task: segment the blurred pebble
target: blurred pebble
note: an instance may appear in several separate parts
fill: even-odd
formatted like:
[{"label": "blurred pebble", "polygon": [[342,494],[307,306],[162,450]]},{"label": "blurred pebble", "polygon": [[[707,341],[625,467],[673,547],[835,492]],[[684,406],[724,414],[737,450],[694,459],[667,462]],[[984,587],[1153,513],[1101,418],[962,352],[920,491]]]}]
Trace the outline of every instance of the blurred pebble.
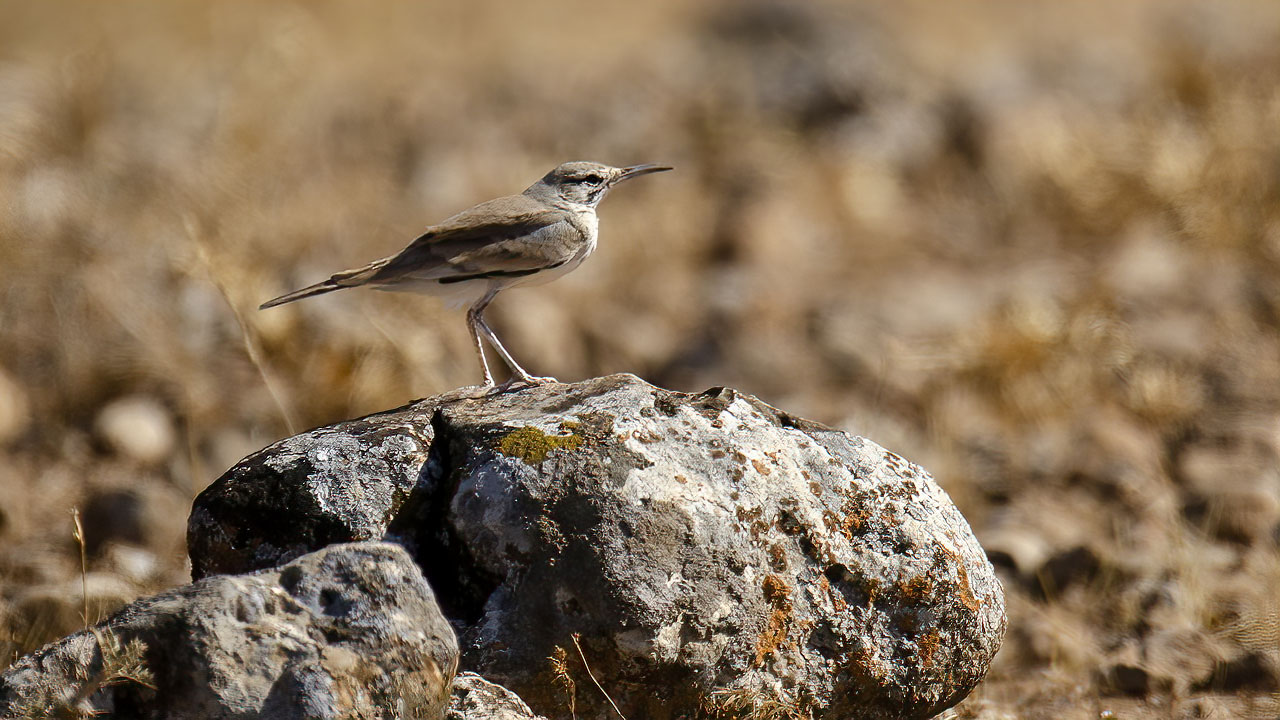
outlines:
[{"label": "blurred pebble", "polygon": [[1211,690],[1228,693],[1276,693],[1280,688],[1280,668],[1263,654],[1258,652],[1249,652],[1217,663],[1209,677],[1194,687],[1195,690]]},{"label": "blurred pebble", "polygon": [[84,507],[83,522],[87,551],[96,556],[110,543],[144,544],[147,538],[147,526],[144,501],[138,494],[130,490],[100,490],[91,495]]},{"label": "blurred pebble", "polygon": [[1199,446],[1189,448],[1180,455],[1178,462],[1179,477],[1183,480],[1192,497],[1184,505],[1184,514],[1190,519],[1205,526],[1206,530],[1218,537],[1236,542],[1249,543],[1264,540],[1280,526],[1280,473],[1268,463],[1265,454],[1233,451],[1224,448]]},{"label": "blurred pebble", "polygon": [[1191,686],[1208,681],[1212,676],[1216,666],[1225,656],[1227,651],[1222,642],[1205,631],[1191,627],[1172,627],[1154,630],[1143,642],[1143,654],[1148,672],[1159,679],[1162,687],[1175,687],[1184,691]]},{"label": "blurred pebble", "polygon": [[23,433],[28,426],[30,420],[28,399],[24,390],[5,373],[3,369],[0,369],[0,445],[16,439]]},{"label": "blurred pebble", "polygon": [[1097,577],[1101,569],[1101,561],[1094,551],[1084,546],[1078,546],[1058,553],[1049,558],[1035,574],[1035,582],[1032,591],[1045,599],[1052,600],[1073,585],[1090,581]]},{"label": "blurred pebble", "polygon": [[1184,511],[1189,519],[1203,526],[1205,530],[1214,536],[1225,540],[1247,544],[1266,540],[1280,525],[1280,500],[1273,491],[1260,488],[1220,491],[1215,494],[1194,498],[1186,504]]},{"label": "blurred pebble", "polygon": [[1107,695],[1145,696],[1152,688],[1152,678],[1143,666],[1140,649],[1132,642],[1127,642],[1111,653],[1109,661],[1100,669],[1099,684]]},{"label": "blurred pebble", "polygon": [[991,562],[995,565],[1009,568],[1025,581],[1030,581],[1034,576],[1034,572],[1043,565],[1051,550],[1048,543],[1043,536],[1029,529],[1008,529],[982,535],[982,544],[985,549]]},{"label": "blurred pebble", "polygon": [[79,563],[78,556],[73,564],[70,555],[64,549],[47,545],[41,545],[34,547],[30,545],[20,546],[15,543],[0,547],[0,568],[3,572],[4,590],[15,589],[21,586],[31,586],[55,582],[65,578],[72,572],[79,573]]},{"label": "blurred pebble", "polygon": [[122,576],[135,583],[142,584],[153,578],[158,572],[160,565],[158,557],[152,552],[141,548],[117,544],[112,544],[107,549],[105,554],[112,568]]},{"label": "blurred pebble", "polygon": [[150,397],[136,395],[117,399],[104,407],[99,413],[94,426],[96,435],[113,451],[141,463],[153,464],[164,460],[174,448],[176,436],[171,416],[165,407]]},{"label": "blurred pebble", "polygon": [[1130,234],[1126,241],[1120,244],[1107,268],[1106,280],[1116,294],[1128,302],[1156,304],[1177,299],[1186,293],[1188,280],[1197,269],[1186,255],[1186,251],[1159,227],[1151,224],[1139,224]]},{"label": "blurred pebble", "polygon": [[1260,456],[1251,458],[1249,454],[1213,446],[1196,445],[1189,447],[1179,454],[1177,467],[1179,475],[1191,489],[1208,494],[1228,489],[1240,489],[1258,485],[1256,479],[1266,466],[1266,461]]}]

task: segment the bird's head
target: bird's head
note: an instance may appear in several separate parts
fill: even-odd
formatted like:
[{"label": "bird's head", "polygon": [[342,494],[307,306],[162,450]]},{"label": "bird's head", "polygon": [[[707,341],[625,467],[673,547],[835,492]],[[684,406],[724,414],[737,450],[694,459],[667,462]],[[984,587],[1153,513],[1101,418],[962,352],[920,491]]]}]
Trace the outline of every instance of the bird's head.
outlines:
[{"label": "bird's head", "polygon": [[577,161],[562,164],[547,174],[527,190],[526,194],[549,199],[556,199],[576,205],[595,207],[613,186],[625,180],[645,174],[670,170],[672,167],[649,164],[619,168],[592,162]]}]

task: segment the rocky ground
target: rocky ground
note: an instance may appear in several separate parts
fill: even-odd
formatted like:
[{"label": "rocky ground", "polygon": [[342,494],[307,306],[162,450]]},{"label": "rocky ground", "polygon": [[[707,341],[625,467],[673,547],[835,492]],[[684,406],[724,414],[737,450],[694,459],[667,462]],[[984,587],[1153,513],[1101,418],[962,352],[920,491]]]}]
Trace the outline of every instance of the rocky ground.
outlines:
[{"label": "rocky ground", "polygon": [[[282,440],[237,464],[195,499],[186,537],[196,583],[130,604],[105,622],[24,657],[0,677],[0,717],[109,713],[121,718],[441,718],[456,667],[478,673],[553,720],[612,716],[673,720],[684,718],[923,720],[957,704],[984,677],[1007,629],[1004,595],[991,564],[956,507],[925,471],[874,443],[786,413],[728,388],[694,395],[667,391],[621,373],[576,384],[550,384],[497,396],[460,390]],[[495,711],[510,704],[463,684],[454,704]]]},{"label": "rocky ground", "polygon": [[[131,600],[189,582],[183,533],[193,497],[239,459],[294,431],[389,408],[478,379],[461,317],[429,299],[352,292],[260,314],[259,301],[399,248],[421,227],[481,199],[518,190],[563,159],[672,163],[678,169],[605,201],[600,252],[560,283],[498,299],[491,318],[529,369],[572,380],[625,371],[680,391],[732,384],[786,410],[863,435],[928,469],[964,512],[1006,585],[1010,630],[987,681],[958,708],[960,717],[1276,717],[1280,676],[1280,181],[1279,8],[1267,2],[1074,3],[1030,8],[1017,3],[634,4],[609,8],[570,0],[525,7],[490,0],[461,7],[371,8],[353,4],[3,4],[0,14],[0,428],[0,637],[7,661],[83,626],[82,586],[91,622]],[[86,544],[84,575],[70,510],[79,508]]]}]

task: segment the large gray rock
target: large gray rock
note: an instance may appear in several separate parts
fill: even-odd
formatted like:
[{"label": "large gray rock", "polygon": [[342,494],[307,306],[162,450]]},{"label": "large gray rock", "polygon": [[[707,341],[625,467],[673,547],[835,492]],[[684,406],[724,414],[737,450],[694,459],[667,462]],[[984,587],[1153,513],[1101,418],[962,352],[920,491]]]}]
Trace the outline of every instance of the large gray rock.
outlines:
[{"label": "large gray rock", "polygon": [[0,716],[8,718],[108,716],[133,719],[298,718],[441,718],[458,659],[456,639],[417,566],[402,547],[380,542],[331,546],[276,569],[248,575],[214,577],[133,603],[101,625],[60,640],[18,661],[0,676]]},{"label": "large gray rock", "polygon": [[[923,470],[871,442],[793,417],[730,389],[690,395],[658,389],[622,374],[573,385],[548,385],[488,398],[445,397],[292,438],[247,459],[198,497],[190,528],[193,566],[200,572],[239,572],[307,550],[322,534],[289,534],[288,528],[340,527],[409,544],[462,635],[463,665],[519,693],[537,712],[568,718],[570,698],[581,717],[605,716],[609,697],[628,717],[667,718],[702,712],[811,712],[818,717],[925,718],[959,701],[981,680],[1006,626],[1002,590],[984,553],[949,498]],[[263,552],[244,515],[270,518],[271,552]],[[374,514],[359,506],[361,497],[395,498]]]}]

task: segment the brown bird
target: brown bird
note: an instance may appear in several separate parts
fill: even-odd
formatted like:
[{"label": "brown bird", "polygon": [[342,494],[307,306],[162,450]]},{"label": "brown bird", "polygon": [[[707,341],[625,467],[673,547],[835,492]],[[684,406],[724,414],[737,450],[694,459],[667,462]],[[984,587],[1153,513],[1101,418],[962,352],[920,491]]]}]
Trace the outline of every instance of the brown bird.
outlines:
[{"label": "brown bird", "polygon": [[470,304],[466,319],[482,366],[485,387],[495,387],[482,342],[486,339],[511,370],[511,379],[496,389],[500,391],[516,386],[555,382],[555,378],[530,376],[512,357],[482,317],[485,310],[499,292],[512,287],[547,283],[578,267],[596,248],[598,233],[596,207],[613,186],[630,178],[673,168],[650,164],[619,168],[592,162],[568,162],[557,167],[520,194],[487,201],[432,226],[396,255],[378,260],[360,268],[336,273],[328,279],[261,304],[260,310],[349,287],[366,286],[382,290],[407,291],[443,296],[456,305]]}]

